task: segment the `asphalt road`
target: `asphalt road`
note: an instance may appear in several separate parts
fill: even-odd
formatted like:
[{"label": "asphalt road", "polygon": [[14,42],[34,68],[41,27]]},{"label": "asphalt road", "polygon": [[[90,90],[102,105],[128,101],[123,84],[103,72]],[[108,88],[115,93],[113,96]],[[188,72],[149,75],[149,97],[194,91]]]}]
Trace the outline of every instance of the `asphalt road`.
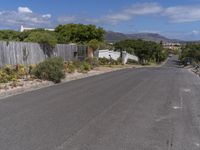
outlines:
[{"label": "asphalt road", "polygon": [[162,68],[151,68],[129,69],[114,72],[75,81],[39,90],[0,100],[0,150],[200,150],[200,78],[185,69],[179,68],[176,64],[175,58],[171,58]]}]

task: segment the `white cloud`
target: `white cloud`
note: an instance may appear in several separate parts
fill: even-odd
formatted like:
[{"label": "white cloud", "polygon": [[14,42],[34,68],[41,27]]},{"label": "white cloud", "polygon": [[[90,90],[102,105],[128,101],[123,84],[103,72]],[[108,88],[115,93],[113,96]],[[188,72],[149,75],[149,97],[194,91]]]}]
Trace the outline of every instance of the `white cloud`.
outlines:
[{"label": "white cloud", "polygon": [[121,10],[121,11],[108,14],[97,18],[93,18],[76,16],[67,16],[59,17],[58,20],[59,23],[86,23],[103,24],[117,24],[121,22],[132,20],[135,16],[149,15],[156,14],[160,13],[163,9],[159,4],[155,3],[141,3],[143,4],[138,4],[132,5],[132,6]]},{"label": "white cloud", "polygon": [[200,31],[196,30],[193,30],[192,33],[192,35],[199,35],[200,33]]},{"label": "white cloud", "polygon": [[134,17],[139,16],[152,15],[150,16],[156,15],[162,17],[167,17],[171,23],[176,23],[191,22],[200,21],[200,5],[190,6],[181,6],[165,7],[165,8],[156,3],[143,3],[139,4],[136,4],[122,10],[121,11],[104,16],[104,22],[112,23],[115,24],[134,19]]},{"label": "white cloud", "polygon": [[104,17],[105,18],[105,22],[110,22],[114,24],[116,24],[120,22],[131,20],[136,16],[140,16],[149,15],[157,14],[163,11],[163,9],[159,4],[155,3],[141,3],[143,4],[139,4],[133,5],[130,7],[124,9],[119,12],[110,14]]},{"label": "white cloud", "polygon": [[51,18],[52,17],[51,14],[45,14],[41,16],[44,18]]},{"label": "white cloud", "polygon": [[176,6],[174,7],[169,7],[165,9],[164,15],[168,17],[169,18],[171,22],[176,23],[191,22],[200,21],[200,6]]},{"label": "white cloud", "polygon": [[[59,24],[74,23],[96,24],[97,25],[109,26],[116,25],[123,22],[132,21],[135,17],[140,16],[146,16],[153,17],[155,16],[160,17],[167,18],[170,23],[178,23],[189,22],[200,21],[200,5],[192,6],[181,6],[163,7],[157,3],[137,3],[139,4],[134,4],[121,10],[110,13],[97,17],[90,17],[79,15],[80,16],[73,15],[69,15],[58,17],[56,21],[54,22],[51,14],[47,13],[48,14],[39,14],[34,12],[29,8],[25,6],[23,7],[18,7],[18,9],[14,11],[7,11],[9,10],[0,11],[0,26],[3,27],[9,28],[10,27],[14,28],[13,27],[17,28],[21,25],[37,27],[47,27]],[[193,34],[193,35],[198,34],[200,35],[200,31],[198,32],[194,29]]]},{"label": "white cloud", "polygon": [[58,23],[64,24],[69,23],[78,23],[93,24],[98,24],[102,21],[100,19],[96,18],[83,17],[82,15],[82,17],[78,16],[79,17],[75,16],[64,16],[60,17],[57,19]]},{"label": "white cloud", "polygon": [[67,23],[73,23],[77,21],[79,19],[75,16],[63,16],[58,18],[58,22],[62,24]]},{"label": "white cloud", "polygon": [[33,13],[33,11],[27,7],[18,7],[18,12],[21,13]]},{"label": "white cloud", "polygon": [[105,16],[104,20],[105,18],[105,22],[109,22],[115,24],[116,24],[123,21],[127,21],[132,19],[132,16],[129,14],[122,14],[118,13],[120,14],[114,14]]},{"label": "white cloud", "polygon": [[157,34],[155,33],[161,34],[161,31],[155,30],[140,30],[136,32],[139,33],[154,33]]},{"label": "white cloud", "polygon": [[50,26],[51,24],[51,14],[39,14],[35,13],[30,9],[27,7],[19,7],[17,11],[11,11],[5,10],[7,11],[1,11],[0,14],[0,26],[3,26],[7,28],[12,27],[13,29],[13,27],[17,28],[21,25],[23,25],[33,27],[43,27]]},{"label": "white cloud", "polygon": [[125,9],[124,12],[125,13],[132,15],[144,15],[155,14],[160,13],[163,9],[159,4],[155,3],[142,3],[144,4],[139,4],[133,5],[129,8]]},{"label": "white cloud", "polygon": [[90,18],[86,18],[83,20],[87,23],[92,24],[98,24],[102,21],[100,19]]}]

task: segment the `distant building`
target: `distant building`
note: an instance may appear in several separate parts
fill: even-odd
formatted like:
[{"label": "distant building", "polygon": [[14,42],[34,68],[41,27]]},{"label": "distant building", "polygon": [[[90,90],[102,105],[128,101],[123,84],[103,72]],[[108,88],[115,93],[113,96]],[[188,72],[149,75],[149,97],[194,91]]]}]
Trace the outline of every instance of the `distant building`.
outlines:
[{"label": "distant building", "polygon": [[181,44],[179,43],[163,43],[163,47],[170,50],[179,50],[181,48]]},{"label": "distant building", "polygon": [[[22,25],[21,24],[20,32],[32,30],[38,29],[36,28],[29,28],[25,27]],[[44,30],[49,31],[55,31],[55,29],[52,29],[44,28]]]}]

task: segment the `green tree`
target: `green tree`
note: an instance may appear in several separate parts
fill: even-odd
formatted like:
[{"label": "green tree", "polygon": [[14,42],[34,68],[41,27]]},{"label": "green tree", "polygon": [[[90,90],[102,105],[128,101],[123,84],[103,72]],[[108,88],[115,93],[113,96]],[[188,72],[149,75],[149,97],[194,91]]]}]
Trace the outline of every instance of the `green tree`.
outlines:
[{"label": "green tree", "polygon": [[7,41],[19,41],[19,35],[20,33],[16,31],[10,30],[1,30],[0,33],[0,40]]},{"label": "green tree", "polygon": [[89,40],[88,47],[88,56],[89,58],[93,58],[94,56],[94,51],[98,49],[99,49],[100,45],[100,42],[98,40],[94,39],[90,41]]},{"label": "green tree", "polygon": [[199,62],[200,60],[200,43],[187,43],[182,49],[182,51],[180,55],[180,59],[183,64],[185,60],[185,59],[189,58],[197,62]]},{"label": "green tree", "polygon": [[95,39],[98,41],[103,41],[105,32],[103,29],[104,28],[98,28],[94,25],[90,25],[76,24],[67,24],[65,25],[60,25],[57,27],[56,27],[55,31],[57,35],[58,41],[60,43],[68,43],[72,42],[77,43],[87,43],[92,40]]},{"label": "green tree", "polygon": [[89,41],[88,46],[94,50],[94,51],[98,49],[99,48],[101,43],[97,40],[96,39],[92,39],[94,40]]},{"label": "green tree", "polygon": [[42,44],[46,44],[50,46],[52,48],[54,48],[55,47],[57,43],[57,39],[55,33],[51,33],[51,31],[34,31],[30,32],[26,32],[22,35],[24,36],[23,39],[24,37],[23,41],[28,42],[34,42]]},{"label": "green tree", "polygon": [[167,55],[166,56],[166,51],[161,44],[155,43],[155,42],[139,40],[133,40],[129,39],[127,40],[126,40],[115,43],[115,46],[116,50],[122,51],[124,50],[128,52],[128,53],[135,54],[139,59],[141,63],[149,62],[150,61],[154,61],[158,63],[159,63],[165,59],[166,59]]}]

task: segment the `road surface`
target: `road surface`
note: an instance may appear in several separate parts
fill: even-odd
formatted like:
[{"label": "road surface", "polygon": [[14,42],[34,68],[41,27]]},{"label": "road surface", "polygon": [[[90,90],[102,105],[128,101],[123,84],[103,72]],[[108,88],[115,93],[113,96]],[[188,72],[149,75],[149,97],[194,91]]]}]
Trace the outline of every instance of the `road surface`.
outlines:
[{"label": "road surface", "polygon": [[75,81],[39,90],[0,100],[0,150],[200,150],[200,79],[195,75],[185,69],[179,68],[176,64],[175,58],[170,58],[166,65],[160,68],[151,68],[129,69],[114,72]]}]

